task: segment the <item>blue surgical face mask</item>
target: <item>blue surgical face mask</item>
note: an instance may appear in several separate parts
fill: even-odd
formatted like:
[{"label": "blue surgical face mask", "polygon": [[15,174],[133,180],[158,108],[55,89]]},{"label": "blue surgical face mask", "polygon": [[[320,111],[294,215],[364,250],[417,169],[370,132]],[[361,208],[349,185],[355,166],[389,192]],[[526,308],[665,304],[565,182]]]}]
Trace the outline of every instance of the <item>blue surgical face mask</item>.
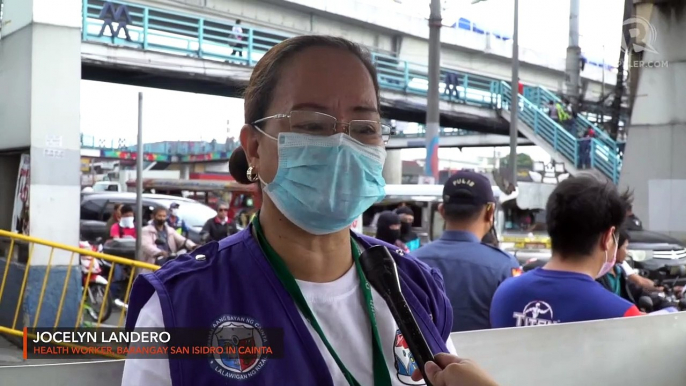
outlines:
[{"label": "blue surgical face mask", "polygon": [[372,205],[385,197],[385,182],[381,174],[387,151],[382,147],[365,145],[342,133],[330,136],[315,136],[297,133],[285,132],[278,135],[278,170],[272,182],[264,184],[263,190],[279,210],[293,223],[310,234],[319,235],[334,233],[351,226],[354,220]]}]

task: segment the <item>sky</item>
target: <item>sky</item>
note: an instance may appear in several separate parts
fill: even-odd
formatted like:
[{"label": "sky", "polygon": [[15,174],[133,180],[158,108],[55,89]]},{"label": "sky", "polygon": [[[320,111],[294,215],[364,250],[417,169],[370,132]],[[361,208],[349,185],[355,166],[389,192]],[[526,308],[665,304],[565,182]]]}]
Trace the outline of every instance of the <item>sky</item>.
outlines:
[{"label": "sky", "polygon": [[[144,92],[143,121],[144,143],[171,140],[187,141],[216,139],[221,143],[229,136],[237,137],[243,122],[243,101],[239,99],[89,81],[81,81],[81,130],[83,134],[108,140],[123,138],[135,144],[138,118],[138,91]],[[569,9],[569,0],[521,0],[519,10],[520,46],[551,56],[564,57],[568,43]],[[621,35],[623,0],[580,0],[580,45],[584,54],[590,58],[605,59],[607,63],[615,63],[618,57]],[[472,5],[472,0],[450,0],[443,14],[444,24],[452,23],[463,17],[490,30],[507,33],[513,29],[513,0],[490,0]],[[474,157],[493,157],[494,148],[474,148],[461,150],[454,148],[439,149],[439,159],[462,159]],[[429,0],[400,0],[404,11],[414,14],[424,12],[428,15]],[[520,147],[520,152],[528,154],[536,161],[549,161],[550,157],[542,149],[535,147]],[[406,149],[401,156],[407,160],[424,158],[424,149]],[[509,153],[508,148],[496,148],[496,152],[502,156]],[[111,114],[112,105],[120,106],[116,115]],[[398,0],[385,0],[393,3]]]}]

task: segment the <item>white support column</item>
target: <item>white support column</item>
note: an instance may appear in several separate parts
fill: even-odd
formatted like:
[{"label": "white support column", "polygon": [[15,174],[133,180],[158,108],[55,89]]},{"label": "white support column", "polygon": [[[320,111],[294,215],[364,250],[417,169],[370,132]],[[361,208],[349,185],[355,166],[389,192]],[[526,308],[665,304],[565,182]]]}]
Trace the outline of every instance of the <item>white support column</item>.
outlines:
[{"label": "white support column", "polygon": [[[80,150],[81,6],[81,0],[4,0],[3,33],[0,43],[0,139],[0,151],[10,149],[25,149],[31,158],[29,201],[30,236],[74,246],[79,243],[80,186]],[[66,325],[75,323],[79,289],[78,256],[74,261],[77,265],[71,269],[68,265],[72,254],[56,250],[52,255],[50,274],[42,304],[38,326],[53,326],[67,270],[72,269],[60,323]],[[23,298],[23,312],[18,321],[18,328],[23,327],[22,322],[26,313],[32,325],[44,275],[51,256],[49,247],[36,246],[31,257],[27,288]],[[21,275],[27,267],[15,260],[11,265],[10,275],[20,275],[10,280],[3,296],[3,307],[18,300],[19,289],[11,286],[21,284]],[[16,173],[0,177],[4,182],[15,185]],[[0,197],[0,202],[8,202],[7,197]],[[6,325],[2,319],[0,325]]]},{"label": "white support column", "polygon": [[387,150],[387,155],[384,166],[383,171],[383,176],[387,184],[402,184],[402,165],[401,150]]},{"label": "white support column", "polygon": [[686,144],[686,111],[683,107],[684,91],[680,85],[686,84],[686,42],[683,38],[686,34],[686,20],[676,7],[654,7],[650,4],[636,4],[636,24],[645,24],[636,27],[644,36],[636,36],[636,41],[628,46],[636,52],[642,53],[641,61],[628,62],[630,71],[640,71],[639,78],[620,180],[621,187],[631,187],[635,193],[634,212],[643,220],[644,228],[667,233],[686,240],[686,210],[682,202],[686,194],[686,153],[683,149]]}]

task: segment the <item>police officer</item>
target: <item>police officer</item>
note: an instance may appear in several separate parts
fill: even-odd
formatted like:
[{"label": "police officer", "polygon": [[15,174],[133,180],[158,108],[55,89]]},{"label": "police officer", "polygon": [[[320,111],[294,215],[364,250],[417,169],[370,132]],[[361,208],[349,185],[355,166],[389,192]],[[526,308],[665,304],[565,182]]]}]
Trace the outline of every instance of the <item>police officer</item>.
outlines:
[{"label": "police officer", "polygon": [[443,203],[438,208],[447,225],[441,238],[415,251],[414,255],[429,265],[440,270],[445,280],[447,295],[453,307],[454,317],[452,331],[466,331],[490,328],[489,314],[491,301],[496,289],[505,279],[519,274],[521,268],[514,257],[499,249],[481,242],[482,238],[490,231],[494,223],[495,207],[495,200],[489,180],[484,176],[475,172],[461,171],[450,177],[444,185],[443,194]]}]

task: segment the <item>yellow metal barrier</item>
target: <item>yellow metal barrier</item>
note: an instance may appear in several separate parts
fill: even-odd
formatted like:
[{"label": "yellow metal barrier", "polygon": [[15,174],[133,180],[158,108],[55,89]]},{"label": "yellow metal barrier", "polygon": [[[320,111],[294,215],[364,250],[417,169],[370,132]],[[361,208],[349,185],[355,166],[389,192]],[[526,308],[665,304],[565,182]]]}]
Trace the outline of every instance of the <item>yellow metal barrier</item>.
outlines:
[{"label": "yellow metal barrier", "polygon": [[[118,299],[124,307],[121,311],[116,325],[108,325],[108,327],[122,327],[124,323],[125,310],[128,303],[131,289],[137,268],[152,270],[158,270],[159,266],[129,259],[100,253],[85,249],[0,230],[0,241],[9,239],[9,246],[0,286],[0,304],[2,303],[14,254],[19,246],[28,246],[28,253],[11,326],[0,326],[0,333],[6,333],[17,336],[23,336],[23,327],[37,327],[39,320],[55,252],[70,253],[68,267],[72,268],[74,264],[74,257],[79,256],[79,267],[81,267],[82,259],[88,262],[87,274],[82,268],[80,273],[86,277],[80,281],[82,289],[81,300],[79,304],[75,327],[92,327],[99,328],[106,320],[102,319],[107,307],[115,307],[115,299],[110,294],[110,288],[114,273],[118,266],[125,270],[127,266],[130,270],[129,276],[126,280],[126,289],[119,297],[124,299]],[[38,299],[32,325],[23,326],[17,326],[20,311],[24,302],[25,294],[34,251],[36,244],[50,249],[49,256]],[[108,261],[111,265],[104,290],[101,288],[103,284],[91,282],[96,259]],[[67,269],[55,318],[54,328],[58,327],[62,313],[72,269]],[[93,287],[102,292],[102,300],[99,305],[93,302]],[[90,322],[84,316],[84,311],[94,321]],[[97,315],[94,311],[98,306]]]}]

